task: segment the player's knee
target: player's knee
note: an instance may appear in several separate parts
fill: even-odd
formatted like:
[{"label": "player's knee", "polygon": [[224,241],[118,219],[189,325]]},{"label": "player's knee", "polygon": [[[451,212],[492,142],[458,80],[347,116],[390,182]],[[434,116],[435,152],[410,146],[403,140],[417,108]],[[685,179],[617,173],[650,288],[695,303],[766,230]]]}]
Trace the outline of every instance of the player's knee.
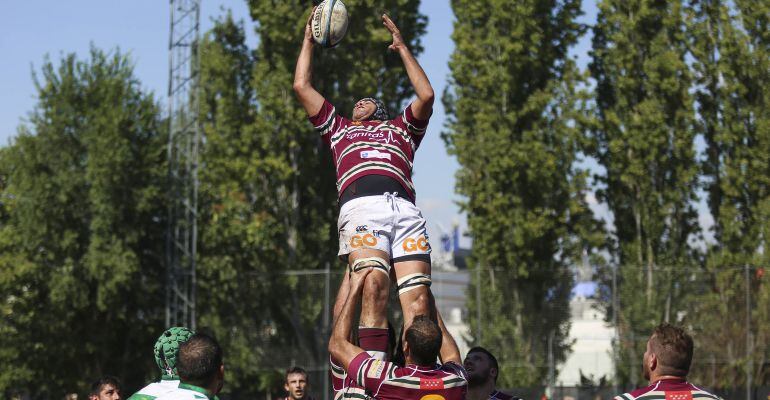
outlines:
[{"label": "player's knee", "polygon": [[383,307],[387,305],[388,296],[389,282],[387,278],[378,274],[370,274],[364,283],[363,304],[369,303],[380,307]]},{"label": "player's knee", "polygon": [[409,306],[409,311],[412,316],[421,315],[431,315],[431,298],[429,290],[426,286],[423,287],[415,290],[415,292],[418,292]]}]

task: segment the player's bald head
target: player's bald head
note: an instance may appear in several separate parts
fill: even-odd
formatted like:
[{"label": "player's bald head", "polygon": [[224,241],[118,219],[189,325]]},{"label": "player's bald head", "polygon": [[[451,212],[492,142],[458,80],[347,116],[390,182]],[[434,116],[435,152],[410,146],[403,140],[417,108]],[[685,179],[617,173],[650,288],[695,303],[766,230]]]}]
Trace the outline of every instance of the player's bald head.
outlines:
[{"label": "player's bald head", "polygon": [[406,332],[406,341],[409,347],[409,355],[412,361],[420,365],[431,365],[435,363],[441,347],[442,341],[442,336],[441,331],[437,323],[424,315],[419,315],[414,318],[412,323]]}]

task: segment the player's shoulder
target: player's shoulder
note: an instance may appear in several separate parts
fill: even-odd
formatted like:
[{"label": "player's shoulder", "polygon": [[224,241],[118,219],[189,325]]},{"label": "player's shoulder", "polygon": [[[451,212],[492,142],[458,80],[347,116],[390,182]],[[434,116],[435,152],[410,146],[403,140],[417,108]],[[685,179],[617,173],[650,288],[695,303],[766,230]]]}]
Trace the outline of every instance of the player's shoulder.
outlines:
[{"label": "player's shoulder", "polygon": [[692,398],[695,399],[706,399],[719,400],[723,400],[723,398],[717,395],[704,390],[699,388],[696,389],[698,390],[694,390],[690,393],[692,393]]},{"label": "player's shoulder", "polygon": [[521,399],[510,394],[499,391],[500,390],[496,390],[490,395],[489,400],[521,400]]},{"label": "player's shoulder", "polygon": [[666,391],[657,391],[631,392],[618,395],[613,398],[613,400],[653,400],[662,399],[687,400],[705,399],[718,400],[723,400],[721,397],[703,390],[690,390],[688,391],[680,391],[676,392]]},{"label": "player's shoulder", "polygon": [[194,386],[180,383],[178,387],[156,398],[155,400],[214,400],[215,396],[210,396],[204,389]]},{"label": "player's shoulder", "polygon": [[440,368],[442,372],[460,377],[467,380],[467,373],[462,365],[455,362],[449,361],[450,362],[443,363]]},{"label": "player's shoulder", "polygon": [[128,400],[152,400],[169,392],[174,390],[178,387],[180,380],[162,380],[158,382],[153,382],[147,385],[129,397]]}]

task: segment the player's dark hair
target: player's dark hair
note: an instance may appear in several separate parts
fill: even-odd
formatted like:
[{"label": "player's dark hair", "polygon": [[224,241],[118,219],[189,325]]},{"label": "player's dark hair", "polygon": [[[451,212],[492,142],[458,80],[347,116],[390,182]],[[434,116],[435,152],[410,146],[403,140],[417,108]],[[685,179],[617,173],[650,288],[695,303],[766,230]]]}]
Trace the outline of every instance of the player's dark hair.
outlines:
[{"label": "player's dark hair", "polygon": [[287,384],[289,375],[294,374],[301,374],[305,376],[305,379],[307,379],[308,375],[305,369],[302,368],[298,366],[294,366],[286,370],[285,375],[285,380]]},{"label": "player's dark hair", "polygon": [[214,338],[202,333],[196,333],[186,342],[180,345],[177,363],[178,374],[183,382],[202,387],[206,387],[213,382],[222,364],[222,349]]},{"label": "player's dark hair", "polygon": [[406,332],[406,341],[409,345],[410,356],[416,364],[425,366],[434,364],[438,357],[442,342],[442,334],[438,324],[425,315],[417,315],[414,319],[411,325]]},{"label": "player's dark hair", "polygon": [[499,365],[497,360],[495,356],[490,352],[486,349],[480,346],[477,346],[470,349],[467,354],[476,353],[481,353],[487,356],[491,367],[496,369],[498,373],[494,376],[496,382],[499,375]]},{"label": "player's dark hair", "polygon": [[91,386],[89,396],[98,396],[104,386],[110,384],[117,390],[120,391],[120,387],[121,388],[119,379],[116,376],[106,375],[101,377],[92,383]]},{"label": "player's dark hair", "polygon": [[693,355],[693,338],[681,328],[665,323],[663,323],[655,327],[650,338],[650,345],[652,352],[656,355],[660,369],[660,374],[684,377],[688,374],[690,368]]}]

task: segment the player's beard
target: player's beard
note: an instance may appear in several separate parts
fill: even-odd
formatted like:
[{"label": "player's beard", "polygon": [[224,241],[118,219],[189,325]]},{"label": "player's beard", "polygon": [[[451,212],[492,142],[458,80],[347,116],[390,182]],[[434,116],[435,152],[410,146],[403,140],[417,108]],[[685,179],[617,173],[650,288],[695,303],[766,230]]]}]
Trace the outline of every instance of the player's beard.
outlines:
[{"label": "player's beard", "polygon": [[489,368],[485,370],[474,369],[473,373],[469,373],[468,378],[468,382],[469,386],[476,386],[483,385],[488,380],[489,376],[490,369]]}]

